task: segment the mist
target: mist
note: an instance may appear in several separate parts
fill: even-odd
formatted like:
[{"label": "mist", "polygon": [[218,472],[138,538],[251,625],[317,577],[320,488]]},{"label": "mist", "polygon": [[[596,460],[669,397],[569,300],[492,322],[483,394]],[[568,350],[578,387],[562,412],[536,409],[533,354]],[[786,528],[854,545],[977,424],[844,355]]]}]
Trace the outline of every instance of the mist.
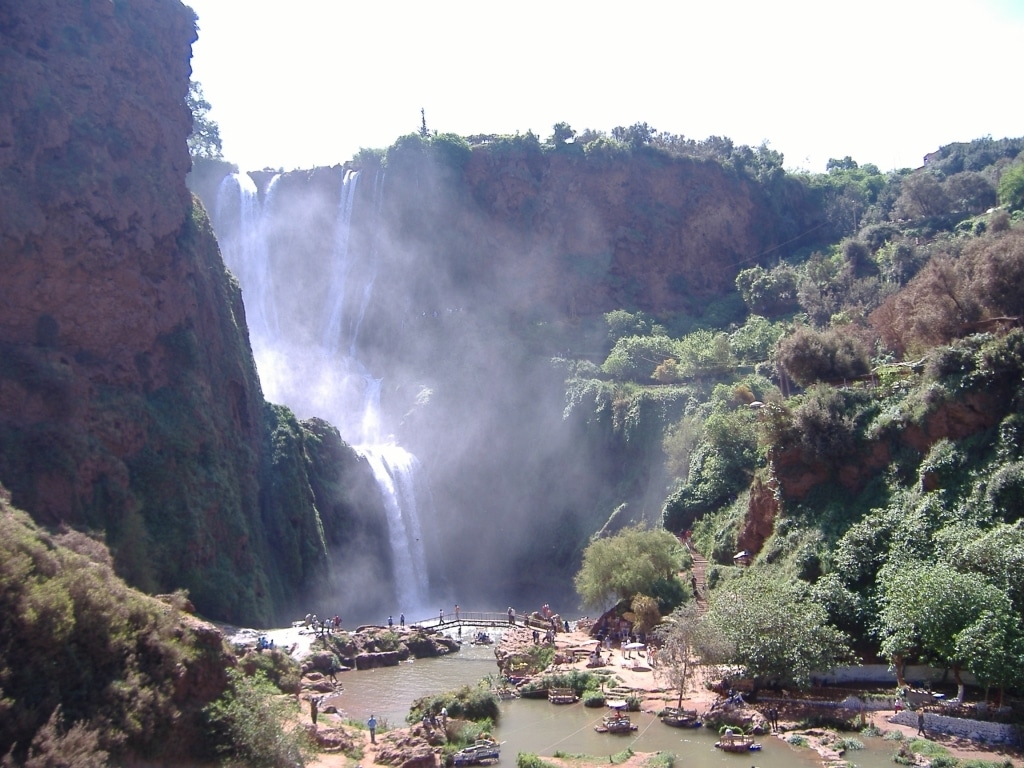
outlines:
[{"label": "mist", "polygon": [[[571,581],[586,542],[621,501],[615,487],[622,472],[605,446],[596,445],[583,420],[565,418],[564,370],[553,363],[553,357],[604,354],[599,341],[586,350],[564,349],[538,330],[566,321],[588,300],[579,286],[546,274],[564,268],[566,236],[599,253],[612,247],[596,213],[585,209],[546,236],[515,211],[495,210],[495,202],[473,196],[459,177],[427,157],[354,172],[339,167],[279,175],[263,172],[224,180],[217,203],[206,201],[228,266],[240,281],[254,355],[266,399],[286,405],[300,418],[320,417],[337,426],[343,438],[376,465],[404,464],[399,474],[380,473],[386,505],[397,502],[404,531],[390,525],[390,562],[369,556],[333,557],[330,585],[316,598],[325,613],[378,623],[404,612],[411,621],[459,604],[466,610],[533,610],[545,602],[570,615],[579,608]],[[241,199],[246,193],[259,210],[248,221]],[[660,505],[643,510],[649,522],[660,518]]]}]

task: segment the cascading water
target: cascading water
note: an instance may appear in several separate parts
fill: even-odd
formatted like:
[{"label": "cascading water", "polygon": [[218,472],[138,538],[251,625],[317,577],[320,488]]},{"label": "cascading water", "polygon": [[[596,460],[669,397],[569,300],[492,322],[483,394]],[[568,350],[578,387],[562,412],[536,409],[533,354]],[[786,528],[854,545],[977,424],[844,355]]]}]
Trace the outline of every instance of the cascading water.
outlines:
[{"label": "cascading water", "polygon": [[247,293],[245,302],[247,321],[251,335],[262,340],[277,337],[279,329],[274,297],[273,279],[269,259],[266,234],[263,230],[264,210],[270,210],[273,191],[280,175],[273,177],[267,187],[265,204],[261,206],[255,183],[247,174],[232,174],[222,183],[218,197],[216,217],[219,222],[231,221],[238,236],[220,241],[225,262],[236,276]]},{"label": "cascading water", "polygon": [[[284,312],[281,281],[275,281],[275,269],[295,269],[291,264],[272,265],[268,240],[275,231],[275,211],[270,202],[279,177],[271,179],[260,207],[256,186],[246,173],[226,176],[219,190],[216,221],[224,259],[242,286],[253,351],[266,396],[272,401],[283,403],[300,415],[325,417],[338,427],[344,439],[368,460],[380,488],[387,513],[396,596],[401,610],[411,615],[428,607],[428,577],[426,551],[420,523],[420,513],[430,514],[430,494],[420,483],[419,461],[391,438],[381,439],[380,379],[374,378],[357,356],[358,333],[373,291],[375,252],[359,253],[350,248],[353,216],[360,173],[346,170],[342,180],[324,302],[300,302],[301,312]],[[378,179],[372,195],[374,210],[379,206],[382,185]]]}]

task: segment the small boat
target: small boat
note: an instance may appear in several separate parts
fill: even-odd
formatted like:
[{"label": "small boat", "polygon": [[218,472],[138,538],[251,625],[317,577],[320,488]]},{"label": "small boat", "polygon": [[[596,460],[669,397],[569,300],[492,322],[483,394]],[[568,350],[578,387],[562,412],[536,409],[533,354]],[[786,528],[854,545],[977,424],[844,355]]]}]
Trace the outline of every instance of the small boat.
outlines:
[{"label": "small boat", "polygon": [[487,739],[479,739],[469,746],[455,753],[452,760],[456,766],[476,765],[496,760],[500,757],[500,743]]},{"label": "small boat", "polygon": [[604,716],[601,723],[594,726],[595,730],[600,733],[627,733],[637,730],[638,726],[631,723],[629,716],[619,711],[615,711],[614,713]]},{"label": "small boat", "polygon": [[702,722],[696,710],[688,710],[677,708],[667,708],[661,715],[661,721],[665,724],[673,727],[682,728],[696,728],[702,726]]},{"label": "small boat", "polygon": [[483,632],[478,632],[471,642],[471,644],[476,645],[486,645],[493,644],[493,639],[487,633]]},{"label": "small boat", "polygon": [[740,733],[735,733],[731,728],[727,728],[721,736],[719,741],[715,743],[715,747],[727,752],[742,753],[760,750],[762,747],[760,743],[756,743],[753,736]]},{"label": "small boat", "polygon": [[548,699],[550,703],[559,704],[571,704],[576,702],[578,698],[572,688],[550,688],[548,691]]}]

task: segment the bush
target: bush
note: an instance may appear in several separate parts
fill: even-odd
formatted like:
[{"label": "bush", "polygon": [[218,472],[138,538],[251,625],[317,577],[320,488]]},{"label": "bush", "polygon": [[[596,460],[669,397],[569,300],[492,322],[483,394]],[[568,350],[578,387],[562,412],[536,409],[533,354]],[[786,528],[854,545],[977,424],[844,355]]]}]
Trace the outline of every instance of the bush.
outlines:
[{"label": "bush", "polygon": [[816,382],[825,381],[836,382],[859,377],[870,371],[868,350],[850,328],[828,330],[820,332],[801,325],[790,335],[779,342],[777,350],[778,361],[792,379],[802,386],[807,386]]},{"label": "bush", "polygon": [[499,716],[498,698],[487,685],[478,685],[473,687],[464,686],[456,690],[432,696],[422,697],[414,701],[407,719],[409,723],[419,722],[424,715],[439,716],[442,709],[447,709],[448,716],[479,722],[485,721],[494,722]]},{"label": "bush", "polygon": [[281,698],[279,689],[261,672],[249,677],[239,669],[229,670],[229,690],[220,698],[205,709],[212,727],[219,737],[218,751],[229,757],[229,761],[242,765],[260,768],[289,768],[305,765],[313,749],[303,729],[285,729],[284,724],[294,719],[295,705]]},{"label": "bush", "polygon": [[582,698],[583,706],[591,708],[604,707],[606,700],[606,698],[603,692],[597,691],[586,691]]},{"label": "bush", "polygon": [[541,759],[536,753],[525,753],[521,752],[517,755],[516,762],[516,768],[555,768],[554,764]]}]

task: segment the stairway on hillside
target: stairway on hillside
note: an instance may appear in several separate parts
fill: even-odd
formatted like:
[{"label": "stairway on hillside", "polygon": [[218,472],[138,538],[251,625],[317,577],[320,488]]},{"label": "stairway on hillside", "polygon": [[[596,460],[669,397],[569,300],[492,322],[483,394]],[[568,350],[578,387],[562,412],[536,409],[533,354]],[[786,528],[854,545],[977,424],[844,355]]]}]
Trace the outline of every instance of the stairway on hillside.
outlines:
[{"label": "stairway on hillside", "polygon": [[706,573],[710,562],[700,554],[693,546],[692,541],[686,540],[684,543],[690,553],[692,561],[692,570],[691,572],[696,584],[696,592],[695,596],[699,614],[703,614],[707,612],[708,608],[707,599],[707,588]]}]

